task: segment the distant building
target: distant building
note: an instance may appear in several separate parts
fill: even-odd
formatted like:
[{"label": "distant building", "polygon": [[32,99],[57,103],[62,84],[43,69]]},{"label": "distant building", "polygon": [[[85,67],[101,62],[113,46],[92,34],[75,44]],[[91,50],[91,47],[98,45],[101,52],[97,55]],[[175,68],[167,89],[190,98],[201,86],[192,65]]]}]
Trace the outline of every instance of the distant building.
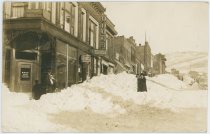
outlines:
[{"label": "distant building", "polygon": [[156,74],[162,74],[166,73],[165,69],[166,67],[166,63],[165,65],[166,60],[165,55],[164,55],[160,53],[158,55],[157,53],[154,57],[153,64],[153,73]]},{"label": "distant building", "polygon": [[138,57],[137,58],[141,60],[141,61],[144,66],[144,71],[149,72],[151,71],[152,64],[151,63],[152,59],[151,61],[152,54],[151,53],[151,49],[148,42],[146,41],[145,40],[145,44],[143,47],[140,43],[140,45],[136,47],[136,52],[138,53]]},{"label": "distant building", "polygon": [[135,73],[137,72],[136,55],[136,45],[135,41],[132,36],[130,38],[126,38],[123,36],[118,36],[113,39],[113,43],[115,52],[115,59],[117,63],[116,73],[117,72],[127,71],[131,73]]}]

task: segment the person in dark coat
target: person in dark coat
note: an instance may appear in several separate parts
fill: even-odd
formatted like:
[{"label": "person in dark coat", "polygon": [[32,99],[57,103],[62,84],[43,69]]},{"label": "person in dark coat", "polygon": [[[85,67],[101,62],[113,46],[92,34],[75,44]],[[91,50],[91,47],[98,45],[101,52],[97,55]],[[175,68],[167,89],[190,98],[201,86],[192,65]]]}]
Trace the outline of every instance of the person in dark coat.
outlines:
[{"label": "person in dark coat", "polygon": [[136,91],[141,92],[147,92],[146,79],[144,75],[143,74],[142,72],[140,75],[140,76],[137,77],[138,83],[138,90]]},{"label": "person in dark coat", "polygon": [[47,81],[47,86],[48,92],[52,93],[53,91],[54,93],[56,86],[56,85],[55,81],[56,83],[55,79],[51,73],[52,72],[48,72]]},{"label": "person in dark coat", "polygon": [[38,83],[38,80],[35,80],[35,84],[32,89],[32,95],[35,100],[41,99],[40,98],[43,93],[42,86],[42,85]]}]

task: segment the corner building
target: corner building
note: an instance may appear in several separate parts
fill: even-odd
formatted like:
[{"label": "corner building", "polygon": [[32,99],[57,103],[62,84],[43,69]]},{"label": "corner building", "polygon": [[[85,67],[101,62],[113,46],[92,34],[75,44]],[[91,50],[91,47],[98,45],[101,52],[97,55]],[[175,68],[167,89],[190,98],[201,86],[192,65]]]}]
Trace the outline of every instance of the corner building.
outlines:
[{"label": "corner building", "polygon": [[47,73],[51,70],[57,82],[56,85],[57,88],[64,88],[76,83],[82,82],[87,79],[99,74],[100,70],[99,56],[95,54],[95,50],[104,49],[106,44],[100,42],[106,42],[104,38],[100,38],[101,34],[100,34],[104,27],[101,26],[105,16],[104,17],[105,8],[98,2],[4,2],[3,7],[3,53],[3,80],[9,87],[11,91],[22,92],[30,92],[36,80],[42,83],[46,83]]}]

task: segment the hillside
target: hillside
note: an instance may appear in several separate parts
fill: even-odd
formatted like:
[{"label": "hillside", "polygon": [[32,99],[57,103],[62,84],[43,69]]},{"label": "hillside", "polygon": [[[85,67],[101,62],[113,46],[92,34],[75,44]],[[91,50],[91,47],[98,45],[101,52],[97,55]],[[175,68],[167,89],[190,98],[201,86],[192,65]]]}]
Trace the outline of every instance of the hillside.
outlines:
[{"label": "hillside", "polygon": [[187,73],[190,71],[195,71],[205,73],[209,72],[208,71],[208,53],[206,52],[176,52],[174,53],[166,54],[167,61],[166,63],[167,67],[167,71],[169,71],[173,68],[178,69],[180,72]]}]

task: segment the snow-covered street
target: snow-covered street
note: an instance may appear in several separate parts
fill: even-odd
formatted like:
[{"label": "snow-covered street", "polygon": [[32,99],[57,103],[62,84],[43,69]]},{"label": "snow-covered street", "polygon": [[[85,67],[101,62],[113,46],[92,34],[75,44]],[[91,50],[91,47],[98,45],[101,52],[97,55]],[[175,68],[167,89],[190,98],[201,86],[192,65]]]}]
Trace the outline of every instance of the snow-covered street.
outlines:
[{"label": "snow-covered street", "polygon": [[2,96],[2,131],[5,132],[207,132],[207,90],[202,90],[191,87],[186,83],[169,74],[165,74],[153,77],[147,77],[147,84],[148,92],[137,92],[137,81],[135,75],[123,72],[117,75],[102,75],[94,77],[90,80],[80,84],[75,85],[56,93],[49,93],[41,96],[40,100],[34,100],[30,99],[31,95],[29,94],[9,92],[7,87],[3,85]]}]

